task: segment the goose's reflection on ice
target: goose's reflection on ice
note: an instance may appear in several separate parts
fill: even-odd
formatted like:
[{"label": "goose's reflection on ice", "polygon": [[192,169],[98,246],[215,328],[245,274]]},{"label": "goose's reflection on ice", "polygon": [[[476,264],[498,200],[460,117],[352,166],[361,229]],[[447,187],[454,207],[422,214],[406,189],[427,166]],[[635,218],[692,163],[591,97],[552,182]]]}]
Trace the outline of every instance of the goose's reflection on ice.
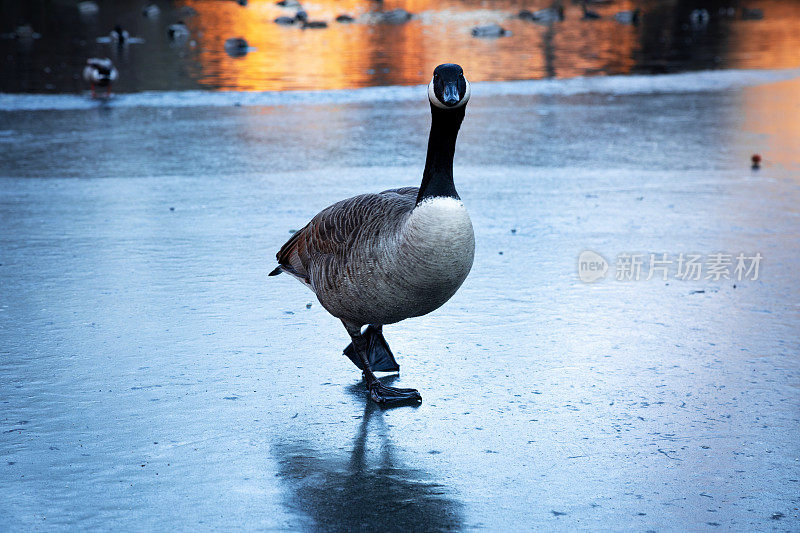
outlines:
[{"label": "goose's reflection on ice", "polygon": [[[379,530],[415,530],[423,528],[427,531],[460,529],[462,524],[462,504],[449,496],[447,488],[432,481],[430,473],[405,466],[397,457],[383,417],[384,413],[374,402],[365,401],[366,393],[363,383],[349,387],[350,392],[366,405],[349,452],[330,453],[320,449],[321,444],[305,440],[283,441],[273,445],[273,452],[278,463],[278,474],[285,486],[285,500],[287,508],[295,513],[308,528],[328,531]],[[375,454],[370,453],[368,442],[371,429],[381,441]]]}]

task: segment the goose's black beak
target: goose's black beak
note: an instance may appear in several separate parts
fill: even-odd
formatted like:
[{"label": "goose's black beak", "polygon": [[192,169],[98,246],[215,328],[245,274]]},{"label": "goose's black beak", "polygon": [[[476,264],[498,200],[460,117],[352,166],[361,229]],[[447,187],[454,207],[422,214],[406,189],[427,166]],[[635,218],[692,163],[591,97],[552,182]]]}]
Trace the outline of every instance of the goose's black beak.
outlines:
[{"label": "goose's black beak", "polygon": [[443,103],[448,106],[453,106],[459,103],[460,100],[458,87],[456,83],[452,82],[445,85],[443,92]]}]

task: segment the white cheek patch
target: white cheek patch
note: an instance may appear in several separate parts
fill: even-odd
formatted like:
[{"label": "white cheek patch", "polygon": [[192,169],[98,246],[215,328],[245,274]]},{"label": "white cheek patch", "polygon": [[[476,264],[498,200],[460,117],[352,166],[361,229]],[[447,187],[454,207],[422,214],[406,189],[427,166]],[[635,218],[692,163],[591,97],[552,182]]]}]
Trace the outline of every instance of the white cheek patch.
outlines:
[{"label": "white cheek patch", "polygon": [[454,106],[447,106],[437,98],[434,88],[433,81],[432,79],[428,86],[428,93],[429,101],[435,106],[442,109],[456,109],[465,105],[466,105],[470,98],[471,94],[471,90],[470,83],[465,79],[466,87],[464,96],[458,104]]},{"label": "white cheek patch", "polygon": [[467,104],[470,98],[471,94],[471,87],[469,81],[465,79],[465,81],[466,87],[464,96],[460,103],[455,107],[459,107]]},{"label": "white cheek patch", "polygon": [[432,79],[428,86],[428,93],[429,101],[435,106],[442,109],[448,109],[448,107],[439,100],[435,94],[434,85]]}]

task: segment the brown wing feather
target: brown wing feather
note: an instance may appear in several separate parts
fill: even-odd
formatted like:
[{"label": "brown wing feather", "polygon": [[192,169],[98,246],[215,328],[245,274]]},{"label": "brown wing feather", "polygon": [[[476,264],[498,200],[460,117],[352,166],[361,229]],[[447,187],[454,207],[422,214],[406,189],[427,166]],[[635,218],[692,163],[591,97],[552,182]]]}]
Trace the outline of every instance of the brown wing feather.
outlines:
[{"label": "brown wing feather", "polygon": [[[418,190],[415,186],[388,190],[376,194],[364,194],[335,203],[317,214],[305,227],[293,234],[278,252],[277,257],[280,268],[297,276],[314,287],[314,272],[329,278],[347,267],[349,250],[353,249],[360,239],[378,233],[383,226],[389,225],[403,213],[413,210]],[[335,286],[335,280],[327,280]]]}]

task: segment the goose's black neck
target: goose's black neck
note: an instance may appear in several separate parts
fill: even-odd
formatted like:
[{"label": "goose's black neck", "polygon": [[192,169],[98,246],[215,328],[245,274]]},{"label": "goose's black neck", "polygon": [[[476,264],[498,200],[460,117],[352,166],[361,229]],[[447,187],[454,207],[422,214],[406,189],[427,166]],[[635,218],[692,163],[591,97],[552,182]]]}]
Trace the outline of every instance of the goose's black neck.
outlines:
[{"label": "goose's black neck", "polygon": [[431,105],[432,119],[426,162],[417,200],[417,204],[428,198],[437,197],[448,197],[459,199],[453,180],[453,160],[458,132],[465,115],[465,105],[455,109],[444,109]]}]

